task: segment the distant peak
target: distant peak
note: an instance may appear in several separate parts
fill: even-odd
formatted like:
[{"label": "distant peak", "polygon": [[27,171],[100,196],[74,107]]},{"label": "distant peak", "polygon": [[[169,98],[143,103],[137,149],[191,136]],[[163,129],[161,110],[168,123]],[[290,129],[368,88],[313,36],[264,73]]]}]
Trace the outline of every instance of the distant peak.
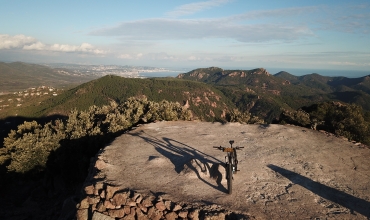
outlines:
[{"label": "distant peak", "polygon": [[266,69],[262,68],[258,68],[253,70],[252,69],[252,74],[263,75],[271,76],[269,75],[271,75]]}]

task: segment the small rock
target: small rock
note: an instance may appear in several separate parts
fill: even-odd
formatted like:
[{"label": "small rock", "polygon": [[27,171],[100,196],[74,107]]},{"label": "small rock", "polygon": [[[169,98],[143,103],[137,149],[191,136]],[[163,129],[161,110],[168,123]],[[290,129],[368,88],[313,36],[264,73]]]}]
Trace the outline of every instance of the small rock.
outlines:
[{"label": "small rock", "polygon": [[93,214],[92,219],[93,220],[115,220],[115,219],[111,217],[95,211]]},{"label": "small rock", "polygon": [[148,211],[147,217],[148,215],[149,219],[156,220],[158,220],[162,218],[163,216],[163,212],[155,209],[154,207],[150,207]]},{"label": "small rock", "polygon": [[103,191],[100,193],[100,198],[105,199],[106,198],[106,194],[105,190],[101,190]]},{"label": "small rock", "polygon": [[141,203],[141,202],[143,199],[144,198],[140,195],[136,198],[135,202],[137,203]]},{"label": "small rock", "polygon": [[149,218],[153,213],[154,211],[155,213],[155,211],[154,207],[150,207],[148,210],[147,214]]},{"label": "small rock", "polygon": [[134,194],[132,198],[133,201],[136,201],[137,198],[141,196],[142,195],[136,192],[134,192]]},{"label": "small rock", "polygon": [[182,209],[182,206],[181,206],[177,204],[176,204],[174,208],[173,207],[173,211],[177,211]]},{"label": "small rock", "polygon": [[95,204],[99,203],[100,199],[100,197],[98,196],[89,196],[88,198],[87,196],[88,203],[91,204]]},{"label": "small rock", "polygon": [[100,195],[101,194],[100,191],[103,192],[104,190],[103,191],[104,184],[101,182],[99,182],[95,184],[94,191],[94,195]]},{"label": "small rock", "polygon": [[164,201],[160,201],[156,203],[155,207],[160,211],[164,211],[166,208],[165,204],[162,202]]},{"label": "small rock", "polygon": [[133,201],[128,201],[127,200],[126,205],[133,207],[137,205],[137,203]]},{"label": "small rock", "polygon": [[96,208],[97,206],[97,204],[92,204],[90,207],[91,212],[93,212],[98,209]]},{"label": "small rock", "polygon": [[169,201],[165,201],[164,204],[167,210],[171,211],[172,209],[172,202],[168,200]]},{"label": "small rock", "polygon": [[197,209],[194,210],[188,213],[188,218],[195,220],[199,220],[199,210]]},{"label": "small rock", "polygon": [[136,216],[137,220],[149,220],[148,216],[145,215],[140,209],[136,209]]},{"label": "small rock", "polygon": [[223,213],[211,213],[213,214],[209,214],[204,217],[205,220],[224,220],[226,217],[227,216]]},{"label": "small rock", "polygon": [[122,209],[114,209],[108,210],[108,213],[110,217],[116,218],[120,218],[124,217],[125,214],[124,209],[125,208],[120,208]]},{"label": "small rock", "polygon": [[86,194],[89,195],[93,195],[94,193],[94,186],[92,185],[88,185],[90,186],[86,186],[84,189]]},{"label": "small rock", "polygon": [[137,206],[139,209],[145,213],[147,213],[148,209],[148,208],[144,206],[140,203],[138,203]]},{"label": "small rock", "polygon": [[179,217],[183,218],[187,218],[188,214],[188,212],[186,211],[180,211],[178,215]]},{"label": "small rock", "polygon": [[106,207],[105,207],[103,202],[101,202],[97,204],[96,209],[98,212],[102,212],[106,211]]},{"label": "small rock", "polygon": [[124,205],[126,204],[127,198],[128,197],[126,193],[117,193],[113,196],[112,200],[112,204],[116,205],[116,206],[120,205]]},{"label": "small rock", "polygon": [[88,220],[88,209],[79,209],[78,211],[77,209],[77,213],[76,216],[77,220]]},{"label": "small rock", "polygon": [[98,159],[95,164],[95,166],[98,170],[102,170],[107,167],[107,165],[103,160],[99,159]]},{"label": "small rock", "polygon": [[120,189],[119,187],[107,185],[106,192],[106,199],[109,199],[113,197],[114,193]]},{"label": "small rock", "polygon": [[136,220],[134,215],[127,215],[123,218],[121,219],[125,220]]},{"label": "small rock", "polygon": [[115,209],[116,206],[112,204],[109,200],[105,200],[104,203],[105,208],[110,209]]},{"label": "small rock", "polygon": [[82,200],[77,206],[78,209],[85,209],[89,208],[89,204],[90,205],[88,201],[88,198],[86,198]]},{"label": "small rock", "polygon": [[141,203],[144,207],[152,207],[153,206],[152,199],[149,197],[148,197],[144,199]]},{"label": "small rock", "polygon": [[136,207],[131,207],[130,209],[130,213],[131,215],[135,215],[136,213]]},{"label": "small rock", "polygon": [[170,212],[166,214],[165,217],[167,220],[177,220],[175,219],[179,216],[174,212]]},{"label": "small rock", "polygon": [[127,215],[131,214],[131,207],[126,205],[124,207],[125,214],[127,214]]}]

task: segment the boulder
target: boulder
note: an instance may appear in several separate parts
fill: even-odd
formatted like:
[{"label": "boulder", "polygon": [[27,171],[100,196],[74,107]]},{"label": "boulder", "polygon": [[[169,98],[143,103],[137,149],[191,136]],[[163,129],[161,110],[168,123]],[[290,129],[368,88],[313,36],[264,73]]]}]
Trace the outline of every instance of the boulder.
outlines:
[{"label": "boulder", "polygon": [[98,212],[94,212],[92,218],[92,220],[114,220],[116,219],[111,217]]}]

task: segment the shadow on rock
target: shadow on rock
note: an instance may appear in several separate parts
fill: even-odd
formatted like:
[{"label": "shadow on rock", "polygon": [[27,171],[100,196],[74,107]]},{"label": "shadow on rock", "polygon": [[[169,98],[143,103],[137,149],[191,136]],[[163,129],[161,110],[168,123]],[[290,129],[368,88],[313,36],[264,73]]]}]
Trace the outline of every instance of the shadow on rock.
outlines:
[{"label": "shadow on rock", "polygon": [[339,190],[335,189],[314,181],[297,173],[288,170],[281,167],[274,165],[270,164],[266,166],[276,172],[289,179],[292,183],[297,184],[309,190],[319,196],[323,198],[331,201],[349,209],[353,212],[354,211],[359,213],[367,217],[370,217],[370,202],[363,199],[358,198],[346,193]]},{"label": "shadow on rock", "polygon": [[[223,163],[219,160],[214,157],[204,153],[190,146],[172,139],[166,138],[161,140],[146,133],[142,131],[131,135],[139,137],[146,141],[148,143],[154,146],[155,149],[161,154],[169,159],[174,165],[176,173],[187,173],[191,171],[195,173],[198,179],[199,179],[206,184],[214,188],[226,193],[227,189],[221,184],[222,176],[221,172],[219,170]],[[207,176],[215,180],[217,185],[212,184],[211,182],[206,179]]]}]

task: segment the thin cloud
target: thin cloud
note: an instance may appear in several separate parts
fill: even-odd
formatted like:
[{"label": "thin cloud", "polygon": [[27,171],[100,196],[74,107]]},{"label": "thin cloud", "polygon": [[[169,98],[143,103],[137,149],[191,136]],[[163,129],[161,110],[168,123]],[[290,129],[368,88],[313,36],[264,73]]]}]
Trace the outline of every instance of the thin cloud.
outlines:
[{"label": "thin cloud", "polygon": [[118,58],[123,59],[128,59],[129,60],[134,58],[132,55],[128,54],[120,54],[118,57]]},{"label": "thin cloud", "polygon": [[263,10],[253,11],[241,14],[234,15],[224,19],[231,20],[251,20],[273,18],[273,19],[286,17],[286,18],[290,19],[293,17],[298,16],[303,17],[316,12],[319,10],[319,6],[309,6],[305,7],[295,7],[279,9],[267,10]]},{"label": "thin cloud", "polygon": [[23,35],[18,35],[12,36],[2,34],[4,35],[0,35],[0,49],[12,49],[33,50],[42,51],[63,52],[70,53],[74,52],[81,53],[88,53],[92,54],[101,55],[106,54],[106,51],[95,48],[94,46],[88,43],[83,43],[80,45],[56,44],[45,44],[32,37]]},{"label": "thin cloud", "polygon": [[319,17],[317,20],[318,27],[316,28],[319,30],[326,30],[342,32],[349,33],[360,33],[365,35],[370,33],[370,16],[369,12],[370,8],[369,5],[350,5],[347,7],[339,7],[334,8],[328,7],[323,7]]},{"label": "thin cloud", "polygon": [[172,61],[180,59],[178,57],[171,55],[168,54],[164,52],[161,52],[157,53],[149,53],[145,54],[141,53],[135,54],[121,54],[116,57],[122,59],[127,60],[150,60],[165,61],[172,60]]},{"label": "thin cloud", "polygon": [[215,7],[231,2],[231,0],[209,0],[211,1],[206,1],[193,3],[185,4],[175,8],[174,10],[166,13],[167,16],[172,17],[179,17],[192,14],[205,10]]},{"label": "thin cloud", "polygon": [[107,28],[95,31],[89,34],[100,36],[118,36],[125,40],[174,40],[193,39],[216,38],[222,38],[233,39],[237,41],[244,42],[284,41],[288,41],[303,38],[301,37],[312,36],[313,32],[305,25],[267,24],[242,24],[221,19],[200,19],[196,20],[184,19],[179,20],[175,19],[155,18],[157,19],[148,19],[128,22],[124,22],[115,27]]},{"label": "thin cloud", "polygon": [[157,53],[149,53],[141,56],[142,59],[157,60],[171,60],[173,61],[178,59],[178,58],[172,55],[170,55],[164,52],[161,52]]},{"label": "thin cloud", "polygon": [[[245,43],[280,42],[290,42],[309,37],[317,36],[314,31],[321,30],[331,30],[343,32],[360,32],[366,34],[370,33],[370,19],[367,13],[356,13],[352,11],[345,14],[331,11],[325,6],[310,6],[308,7],[301,7],[254,11],[249,12],[216,19],[190,19],[158,18],[146,19],[123,22],[116,26],[100,29],[90,32],[91,35],[104,36],[113,36],[118,37],[123,41],[150,41],[175,40],[200,39],[231,39],[236,41]],[[205,5],[197,7],[192,10],[204,9],[212,2],[207,0]],[[227,1],[212,1],[214,5],[224,3]],[[312,19],[312,15],[316,16],[316,19]],[[193,3],[187,5],[199,4],[201,3]],[[184,5],[179,8],[187,8]],[[190,14],[190,6],[188,11]]]}]

